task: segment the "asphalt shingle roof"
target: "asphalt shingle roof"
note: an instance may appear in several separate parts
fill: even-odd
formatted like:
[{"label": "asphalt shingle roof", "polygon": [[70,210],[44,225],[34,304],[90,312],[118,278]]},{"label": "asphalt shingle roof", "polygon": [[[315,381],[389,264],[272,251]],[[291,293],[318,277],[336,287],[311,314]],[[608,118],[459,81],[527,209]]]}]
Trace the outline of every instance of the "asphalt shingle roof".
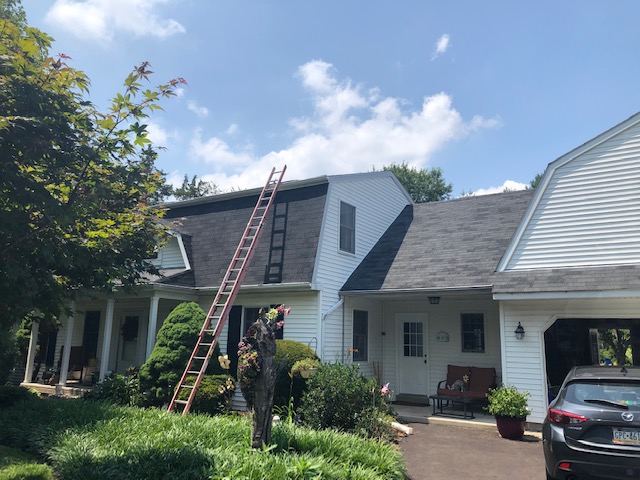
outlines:
[{"label": "asphalt shingle roof", "polygon": [[343,286],[343,291],[361,291],[423,289],[442,289],[487,286],[492,285],[494,272],[520,221],[533,196],[533,190],[520,191],[407,206]]},{"label": "asphalt shingle roof", "polygon": [[[328,186],[327,182],[313,185],[279,191],[269,214],[265,220],[262,237],[243,280],[243,285],[254,285],[266,283],[299,283],[311,282],[315,263]],[[189,275],[171,280],[167,278],[167,283],[189,283],[195,287],[219,286],[257,201],[259,195],[254,195],[216,198],[198,203],[188,202],[183,205],[176,203],[171,204],[163,220],[172,222],[176,230],[190,236],[189,257],[193,271],[191,279]],[[283,260],[280,279],[265,281],[266,271],[271,253],[271,263]],[[284,251],[277,249],[282,243],[284,237]],[[285,232],[283,237],[278,232],[282,227]],[[276,214],[274,235],[274,218]]]}]

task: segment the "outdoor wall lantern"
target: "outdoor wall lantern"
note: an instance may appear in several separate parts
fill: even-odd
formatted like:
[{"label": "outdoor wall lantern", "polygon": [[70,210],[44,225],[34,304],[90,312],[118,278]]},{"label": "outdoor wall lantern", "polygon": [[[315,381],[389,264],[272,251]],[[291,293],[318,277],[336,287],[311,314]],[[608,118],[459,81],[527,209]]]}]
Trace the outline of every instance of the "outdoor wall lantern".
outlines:
[{"label": "outdoor wall lantern", "polygon": [[517,327],[514,333],[515,333],[515,335],[518,340],[522,340],[523,339],[525,335],[525,331],[520,322],[519,322]]},{"label": "outdoor wall lantern", "polygon": [[440,303],[440,297],[438,296],[429,296],[428,299],[430,304],[435,305]]}]

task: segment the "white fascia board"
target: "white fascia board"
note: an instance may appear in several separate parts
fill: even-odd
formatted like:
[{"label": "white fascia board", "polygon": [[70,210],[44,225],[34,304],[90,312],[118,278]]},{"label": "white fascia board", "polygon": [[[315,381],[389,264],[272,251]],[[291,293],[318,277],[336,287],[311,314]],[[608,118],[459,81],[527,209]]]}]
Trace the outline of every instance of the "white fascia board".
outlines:
[{"label": "white fascia board", "polygon": [[[310,283],[306,282],[302,282],[298,283],[270,284],[248,285],[242,285],[240,288],[240,293],[260,293],[284,290],[282,291],[297,292],[312,291],[313,289]],[[209,287],[198,287],[194,289],[197,293],[205,294],[216,293],[220,286],[211,286]]]},{"label": "white fascia board", "polygon": [[527,300],[543,300],[566,299],[594,299],[627,298],[640,298],[640,291],[632,291],[616,290],[614,291],[592,291],[570,292],[544,292],[522,293],[499,293],[493,294],[493,299],[500,301]]}]

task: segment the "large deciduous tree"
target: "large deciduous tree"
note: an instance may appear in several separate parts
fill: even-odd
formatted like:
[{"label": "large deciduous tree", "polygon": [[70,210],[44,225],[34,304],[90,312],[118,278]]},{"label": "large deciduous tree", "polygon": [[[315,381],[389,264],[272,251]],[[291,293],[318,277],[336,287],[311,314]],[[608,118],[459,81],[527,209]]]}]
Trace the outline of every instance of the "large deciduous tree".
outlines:
[{"label": "large deciduous tree", "polygon": [[165,175],[154,166],[156,155],[142,120],[159,107],[158,101],[174,94],[174,88],[185,80],[177,79],[155,88],[143,88],[152,72],[148,63],[143,63],[126,78],[123,93],[117,94],[105,114],[86,99],[89,81],[84,73],[68,66],[69,58],[63,55],[52,58],[48,54],[52,39],[37,29],[13,23],[16,3],[4,1],[0,14],[0,335],[5,335],[9,326],[36,309],[43,315],[57,316],[67,302],[88,289],[108,291],[132,286],[152,267],[145,259],[151,258],[162,230],[157,221],[162,211],[151,202],[163,187]]},{"label": "large deciduous tree", "polygon": [[190,181],[187,174],[185,174],[181,187],[176,188],[172,188],[171,193],[175,196],[177,200],[184,200],[221,193],[221,191],[217,185],[213,182],[200,179],[195,174]]},{"label": "large deciduous tree", "polygon": [[383,167],[383,171],[392,171],[416,203],[423,203],[450,199],[452,191],[452,184],[445,181],[441,168],[423,169],[418,170],[414,167],[410,167],[406,162],[401,164],[393,164]]}]

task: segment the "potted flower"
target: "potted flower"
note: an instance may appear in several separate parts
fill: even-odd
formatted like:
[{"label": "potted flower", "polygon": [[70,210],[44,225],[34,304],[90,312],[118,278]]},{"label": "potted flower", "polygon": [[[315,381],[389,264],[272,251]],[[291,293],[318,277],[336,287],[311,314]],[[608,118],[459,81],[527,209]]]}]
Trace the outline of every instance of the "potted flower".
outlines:
[{"label": "potted flower", "polygon": [[311,358],[305,358],[294,363],[291,369],[291,375],[298,375],[303,378],[308,378],[320,368],[321,364],[317,359]]},{"label": "potted flower", "polygon": [[504,438],[517,440],[522,438],[524,434],[526,418],[529,413],[528,404],[528,399],[530,395],[528,392],[520,392],[513,386],[503,386],[495,389],[491,389],[487,395],[488,401],[488,405],[487,409],[489,413],[494,415],[496,419],[496,424],[500,435]]}]

